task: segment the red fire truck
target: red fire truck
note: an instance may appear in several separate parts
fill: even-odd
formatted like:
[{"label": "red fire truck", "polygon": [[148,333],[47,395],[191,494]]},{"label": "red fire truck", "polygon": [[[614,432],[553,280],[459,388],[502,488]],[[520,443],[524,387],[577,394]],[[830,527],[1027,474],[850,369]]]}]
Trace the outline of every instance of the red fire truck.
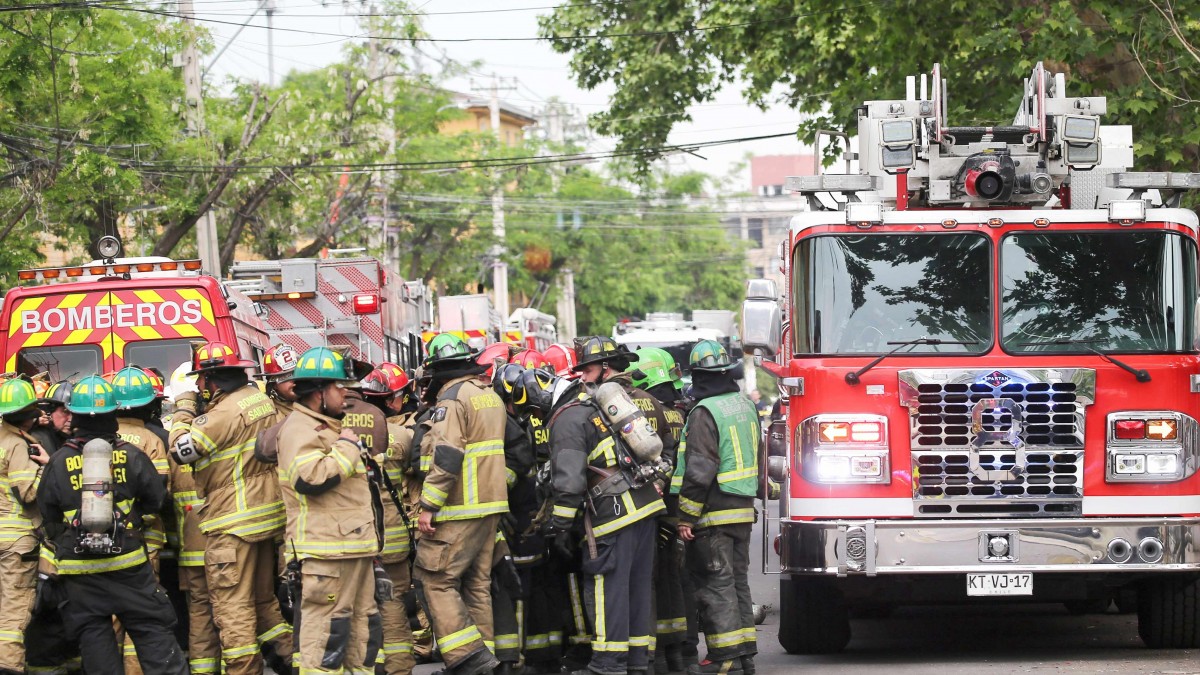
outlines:
[{"label": "red fire truck", "polygon": [[407,368],[417,368],[423,355],[420,335],[432,322],[432,303],[427,287],[421,281],[406,281],[387,272],[380,261],[372,257],[340,257],[237,261],[231,268],[232,281],[226,283],[266,307],[264,322],[272,343],[285,342],[301,352],[316,346],[344,347],[353,357],[373,363],[389,361]]},{"label": "red fire truck", "polygon": [[262,351],[270,345],[259,317],[262,307],[216,279],[202,273],[200,261],[159,258],[120,258],[119,242],[113,237],[104,237],[97,247],[110,258],[80,266],[21,270],[17,276],[22,285],[5,292],[0,322],[5,327],[0,342],[6,372],[33,375],[46,372],[51,380],[74,379],[94,373],[113,372],[128,364],[155,368],[168,375],[180,364],[191,360],[191,342],[219,340],[236,347],[244,358],[259,362]]},{"label": "red fire truck", "polygon": [[768,359],[786,395],[788,453],[768,460],[769,474],[784,485],[773,541],[780,572],[780,642],[792,654],[843,650],[850,638],[849,615],[903,604],[981,602],[992,599],[1066,602],[1071,609],[1136,606],[1140,636],[1148,647],[1200,647],[1200,336],[1197,331],[1197,215],[1179,206],[1183,191],[1200,187],[1200,174],[1132,173],[1131,130],[1101,125],[1105,98],[1067,96],[1064,77],[1036,66],[1025,85],[1017,118],[1007,126],[949,126],[941,69],[908,80],[904,99],[866,102],[858,114],[859,172],[788,179],[789,188],[807,197],[811,209],[793,217],[783,257],[788,287],[782,299],[770,280],[751,280],[743,313],[743,345]]}]

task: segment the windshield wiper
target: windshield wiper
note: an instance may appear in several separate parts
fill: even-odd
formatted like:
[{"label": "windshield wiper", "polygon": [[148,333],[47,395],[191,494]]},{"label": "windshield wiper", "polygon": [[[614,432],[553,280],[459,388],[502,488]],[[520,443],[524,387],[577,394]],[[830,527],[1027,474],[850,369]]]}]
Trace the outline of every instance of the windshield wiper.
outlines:
[{"label": "windshield wiper", "polygon": [[895,342],[887,342],[888,345],[898,345],[895,349],[880,355],[865,366],[854,372],[847,373],[844,378],[847,384],[854,385],[859,384],[861,376],[876,366],[886,358],[895,354],[906,347],[910,347],[922,345],[978,345],[979,341],[962,341],[946,340],[924,337],[912,340]]},{"label": "windshield wiper", "polygon": [[1135,368],[1090,345],[1092,343],[1101,341],[1094,339],[1075,339],[1059,338],[1032,342],[1018,343],[1022,347],[1052,345],[1080,345],[1086,350],[1098,356],[1102,359],[1132,374],[1139,383],[1151,382],[1151,376],[1147,370]]}]

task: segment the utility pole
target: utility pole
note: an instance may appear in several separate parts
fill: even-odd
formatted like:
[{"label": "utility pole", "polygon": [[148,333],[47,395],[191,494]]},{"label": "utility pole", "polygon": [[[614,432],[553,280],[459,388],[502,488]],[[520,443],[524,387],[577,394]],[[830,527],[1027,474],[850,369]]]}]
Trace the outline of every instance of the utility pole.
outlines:
[{"label": "utility pole", "polygon": [[[575,294],[573,269],[565,268],[559,274],[558,280],[559,292],[557,307],[557,323],[559,330],[559,340],[570,341],[576,337]],[[566,122],[564,105],[552,99],[545,111],[547,118],[547,139],[560,147],[566,140]],[[553,190],[557,193],[561,183],[561,166],[550,166]],[[561,209],[556,218],[560,224],[564,221]]]},{"label": "utility pole", "polygon": [[[381,45],[377,20],[378,12],[376,5],[371,4],[368,9],[368,19],[367,24],[369,36],[368,77],[373,81],[380,81],[385,109],[385,119],[379,130],[386,142],[386,161],[393,161],[396,148],[396,139],[393,102],[393,81],[391,69],[391,53]],[[398,271],[398,257],[395,250],[395,242],[390,232],[387,174],[384,170],[376,170],[374,192],[378,198],[377,204],[381,210],[379,222],[377,245],[383,252],[383,261],[386,269]]]},{"label": "utility pole", "polygon": [[[502,322],[507,323],[509,317],[508,272],[507,264],[503,258],[505,250],[504,185],[502,180],[496,175],[492,196],[493,224],[493,233],[497,240],[496,246],[492,249],[493,269],[494,304]],[[490,127],[497,139],[503,142],[500,126],[500,116],[499,95],[501,88],[500,78],[493,72],[491,83],[487,90],[489,94]],[[515,86],[510,85],[504,88],[506,91],[515,90]]]},{"label": "utility pole", "polygon": [[267,26],[268,85],[272,87],[275,85],[275,81],[273,28],[273,16],[277,9],[275,0],[265,0],[264,4]]},{"label": "utility pole", "polygon": [[[187,35],[182,54],[182,67],[185,89],[185,110],[188,135],[199,137],[205,133],[204,112],[199,56],[196,47],[196,30],[193,0],[179,0],[179,11],[186,28]],[[215,276],[221,276],[218,239],[214,215],[210,206],[196,223],[198,253],[204,270]]]}]

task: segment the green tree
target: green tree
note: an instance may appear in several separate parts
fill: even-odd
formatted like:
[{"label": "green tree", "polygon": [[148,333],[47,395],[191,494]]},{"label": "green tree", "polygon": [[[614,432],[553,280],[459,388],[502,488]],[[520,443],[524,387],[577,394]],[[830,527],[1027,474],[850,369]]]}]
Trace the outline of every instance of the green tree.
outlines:
[{"label": "green tree", "polygon": [[856,109],[864,100],[894,98],[903,95],[904,76],[926,71],[938,61],[949,80],[950,122],[957,124],[996,124],[1010,119],[1020,97],[1021,83],[1039,59],[1051,70],[1068,72],[1071,94],[1108,96],[1107,124],[1134,124],[1139,162],[1147,169],[1200,170],[1200,126],[1194,124],[1200,79],[1196,2],[1089,0],[945,0],[897,0],[850,3],[832,0],[631,0],[618,3],[571,3],[541,18],[541,31],[557,51],[569,54],[578,85],[590,89],[611,83],[616,89],[609,108],[591,117],[596,130],[619,138],[618,151],[663,146],[673,126],[690,119],[687,106],[708,101],[724,86],[740,86],[747,101],[762,108],[779,99],[803,114],[801,136],[811,141],[816,128],[854,128]]}]

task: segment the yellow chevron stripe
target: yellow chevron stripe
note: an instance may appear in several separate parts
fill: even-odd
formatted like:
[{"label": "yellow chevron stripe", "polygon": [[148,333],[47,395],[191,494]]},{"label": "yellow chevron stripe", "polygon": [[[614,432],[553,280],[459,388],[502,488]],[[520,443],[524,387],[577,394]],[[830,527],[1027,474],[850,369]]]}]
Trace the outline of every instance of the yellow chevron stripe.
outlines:
[{"label": "yellow chevron stripe", "polygon": [[153,290],[136,290],[134,292],[136,296],[144,302],[149,303],[160,303],[164,302],[164,298],[157,292]]},{"label": "yellow chevron stripe", "polygon": [[173,327],[181,337],[199,337],[202,335],[201,331],[191,324],[184,323],[174,324]]},{"label": "yellow chevron stripe", "polygon": [[41,297],[31,298],[24,299],[17,308],[11,314],[9,334],[16,334],[21,324],[21,314],[26,311],[30,311],[38,309],[45,300],[45,296]]},{"label": "yellow chevron stripe", "polygon": [[77,307],[87,296],[87,294],[78,293],[76,294],[65,295],[58,305],[58,309],[64,309]]},{"label": "yellow chevron stripe", "polygon": [[31,335],[21,346],[22,348],[29,347],[38,347],[44,345],[52,334],[49,332],[40,332]]},{"label": "yellow chevron stripe", "polygon": [[78,329],[73,331],[68,335],[63,344],[80,344],[85,342],[91,334],[93,329]]},{"label": "yellow chevron stripe", "polygon": [[208,323],[215,325],[215,321],[211,305],[207,298],[197,289],[181,289],[177,292],[180,297],[187,299],[194,299],[200,301],[202,314]]},{"label": "yellow chevron stripe", "polygon": [[153,340],[162,339],[162,335],[157,330],[150,326],[137,325],[131,327],[134,333],[140,338],[144,340]]}]

